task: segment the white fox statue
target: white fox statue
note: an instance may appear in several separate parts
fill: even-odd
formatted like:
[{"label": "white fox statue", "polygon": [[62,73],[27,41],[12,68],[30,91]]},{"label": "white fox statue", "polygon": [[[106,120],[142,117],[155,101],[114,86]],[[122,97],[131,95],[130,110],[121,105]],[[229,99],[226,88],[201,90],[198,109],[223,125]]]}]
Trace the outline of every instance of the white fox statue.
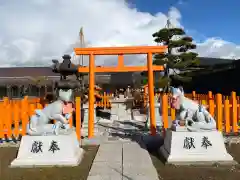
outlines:
[{"label": "white fox statue", "polygon": [[[58,100],[57,100],[52,103],[48,105],[43,109],[39,109],[35,110],[35,115],[31,116],[29,124],[27,126],[27,131],[28,135],[37,136],[52,134],[58,135],[60,130],[63,125],[66,130],[70,129],[69,122],[70,121],[68,121],[72,114],[71,111],[67,113],[63,111],[67,104],[71,103],[72,105],[72,95],[73,93],[71,89],[65,91],[65,90],[60,89],[59,91]],[[50,120],[55,120],[55,124],[49,124]]]},{"label": "white fox statue", "polygon": [[184,124],[189,131],[209,131],[216,130],[216,121],[203,105],[199,104],[196,102],[184,96],[183,89],[179,88],[172,88],[171,106],[178,111],[176,115],[176,119],[173,123],[173,126],[180,126],[180,121],[185,121],[185,123]]}]

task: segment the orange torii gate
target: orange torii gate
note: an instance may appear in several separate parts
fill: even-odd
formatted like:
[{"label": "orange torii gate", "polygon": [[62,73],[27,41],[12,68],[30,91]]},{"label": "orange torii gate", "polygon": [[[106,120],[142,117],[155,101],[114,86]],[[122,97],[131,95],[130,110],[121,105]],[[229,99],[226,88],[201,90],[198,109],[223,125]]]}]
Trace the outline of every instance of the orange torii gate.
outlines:
[{"label": "orange torii gate", "polygon": [[[129,72],[144,71],[148,71],[148,86],[150,109],[150,124],[151,134],[154,135],[156,134],[156,127],[154,103],[154,80],[153,71],[159,71],[163,70],[163,66],[157,66],[152,64],[152,55],[155,53],[165,53],[167,46],[130,46],[128,47],[111,47],[77,48],[74,49],[76,55],[89,55],[89,67],[79,67],[78,71],[81,72],[89,73],[89,106],[88,133],[88,137],[91,138],[94,136],[94,94],[95,80],[94,78],[95,72]],[[147,54],[147,66],[124,66],[124,54]],[[96,55],[118,55],[118,65],[115,67],[96,67],[94,57]]]}]

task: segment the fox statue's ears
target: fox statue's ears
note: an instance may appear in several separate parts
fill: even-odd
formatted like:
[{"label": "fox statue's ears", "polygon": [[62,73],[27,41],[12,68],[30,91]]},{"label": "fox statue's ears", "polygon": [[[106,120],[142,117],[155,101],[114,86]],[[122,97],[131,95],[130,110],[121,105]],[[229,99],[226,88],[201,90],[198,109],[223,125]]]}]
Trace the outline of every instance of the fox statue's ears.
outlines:
[{"label": "fox statue's ears", "polygon": [[59,98],[60,100],[68,102],[72,101],[72,97],[73,93],[72,89],[67,89],[69,90],[65,91],[61,89],[59,91]]},{"label": "fox statue's ears", "polygon": [[[72,89],[68,89],[67,91],[69,94],[72,93]],[[65,91],[61,89],[60,88],[59,92],[67,92]]]},{"label": "fox statue's ears", "polygon": [[174,88],[175,87],[170,87],[170,91],[173,97],[177,97],[185,94],[184,93],[184,92],[182,87]]},{"label": "fox statue's ears", "polygon": [[183,95],[184,93],[184,91],[182,86],[179,86],[178,88],[182,93]]}]

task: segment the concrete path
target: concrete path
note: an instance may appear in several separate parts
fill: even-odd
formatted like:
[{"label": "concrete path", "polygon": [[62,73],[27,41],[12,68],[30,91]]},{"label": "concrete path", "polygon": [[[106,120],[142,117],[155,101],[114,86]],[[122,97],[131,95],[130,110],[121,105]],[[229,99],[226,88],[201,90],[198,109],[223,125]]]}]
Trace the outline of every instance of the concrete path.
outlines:
[{"label": "concrete path", "polygon": [[148,152],[141,146],[136,142],[126,142],[116,141],[118,142],[107,143],[101,144],[98,151],[89,174],[88,180],[159,180],[158,175],[153,165],[150,157]]}]

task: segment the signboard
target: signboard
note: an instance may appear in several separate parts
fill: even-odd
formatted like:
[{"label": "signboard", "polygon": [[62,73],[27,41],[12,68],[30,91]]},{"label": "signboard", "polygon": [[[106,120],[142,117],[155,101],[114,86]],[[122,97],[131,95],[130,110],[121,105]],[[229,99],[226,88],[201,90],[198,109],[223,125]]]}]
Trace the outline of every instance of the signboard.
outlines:
[{"label": "signboard", "polygon": [[221,132],[216,131],[198,132],[180,131],[176,131],[166,130],[166,136],[164,141],[164,145],[160,148],[163,155],[167,160],[168,163],[178,163],[189,162],[193,163],[202,162],[217,162],[224,161],[233,162],[233,159],[231,155],[227,153],[225,146],[223,137]]},{"label": "signboard", "polygon": [[54,135],[48,136],[23,136],[20,146],[17,158],[11,163],[11,167],[32,166],[47,166],[51,165],[55,166],[68,165],[73,166],[78,165],[82,157],[83,151],[84,150],[79,147],[79,143],[75,132],[68,135],[52,136]]},{"label": "signboard", "polygon": [[29,152],[37,154],[40,153],[44,153],[43,150],[43,149],[45,150],[47,149],[42,147],[45,146],[50,147],[48,148],[48,152],[56,153],[54,152],[59,151],[60,151],[60,149],[58,145],[58,142],[54,140],[52,140],[50,144],[43,144],[43,142],[41,141],[33,141],[31,147],[31,151]]},{"label": "signboard", "polygon": [[170,136],[167,137],[172,137],[171,141],[169,138],[169,143],[165,144],[165,148],[175,154],[175,153],[180,155],[181,154],[210,154],[214,155],[219,149],[225,149],[222,136],[221,133],[217,132],[175,132]]}]

